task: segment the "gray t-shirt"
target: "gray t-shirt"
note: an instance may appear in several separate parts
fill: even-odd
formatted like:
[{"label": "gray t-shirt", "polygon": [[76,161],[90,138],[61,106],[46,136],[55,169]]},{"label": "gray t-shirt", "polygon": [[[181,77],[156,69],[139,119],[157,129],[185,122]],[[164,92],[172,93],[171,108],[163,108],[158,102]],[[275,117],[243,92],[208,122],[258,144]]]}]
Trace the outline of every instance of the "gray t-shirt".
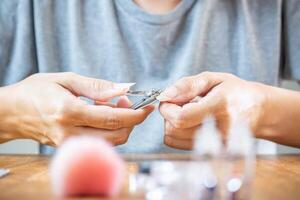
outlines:
[{"label": "gray t-shirt", "polygon": [[[283,76],[300,80],[300,49],[300,1],[294,0],[233,0],[229,1],[219,0],[184,0],[172,11],[163,15],[156,15],[147,13],[140,8],[131,0],[88,0],[84,1],[74,0],[1,0],[0,5],[0,84],[4,85],[13,83],[20,80],[33,73],[40,72],[51,72],[72,71],[83,75],[120,82],[136,82],[136,89],[164,88],[181,77],[195,74],[205,71],[219,71],[233,73],[244,79],[276,85]],[[143,124],[136,127],[131,135],[127,144],[118,147],[119,151],[130,152],[148,152],[171,151],[163,145],[163,119],[156,110]]]}]

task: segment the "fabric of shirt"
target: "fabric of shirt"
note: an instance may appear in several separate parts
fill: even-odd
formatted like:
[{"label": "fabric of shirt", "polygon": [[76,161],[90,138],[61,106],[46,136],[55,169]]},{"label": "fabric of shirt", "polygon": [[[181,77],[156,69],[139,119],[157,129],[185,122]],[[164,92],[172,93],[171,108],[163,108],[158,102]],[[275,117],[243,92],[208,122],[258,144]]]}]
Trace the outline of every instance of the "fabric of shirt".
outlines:
[{"label": "fabric of shirt", "polygon": [[[266,84],[277,85],[282,77],[300,80],[300,38],[300,0],[182,0],[175,9],[165,14],[151,14],[142,9],[131,0],[1,0],[0,5],[0,84],[5,85],[14,83],[34,73],[41,72],[55,72],[72,71],[87,76],[119,82],[137,82],[134,89],[149,90],[153,88],[163,89],[182,77],[193,75],[206,71],[215,71],[232,73],[246,80],[258,81]],[[136,127],[130,136],[127,143],[118,147],[119,151],[126,152],[152,152],[173,151],[163,145],[164,123],[163,119],[156,110],[148,117],[144,123]]]}]

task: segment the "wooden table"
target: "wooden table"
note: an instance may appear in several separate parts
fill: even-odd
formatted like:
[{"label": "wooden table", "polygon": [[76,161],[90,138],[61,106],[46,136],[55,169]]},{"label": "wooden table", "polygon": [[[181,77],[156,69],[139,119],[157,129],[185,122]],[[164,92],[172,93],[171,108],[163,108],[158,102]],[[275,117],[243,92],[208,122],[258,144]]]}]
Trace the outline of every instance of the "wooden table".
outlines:
[{"label": "wooden table", "polygon": [[[56,199],[53,195],[49,184],[48,173],[48,165],[50,157],[46,156],[24,155],[0,155],[0,167],[10,169],[11,173],[7,176],[3,178],[0,178],[0,200],[11,199],[41,199],[45,200],[50,199]],[[262,156],[257,159],[256,169],[256,173],[254,181],[254,191],[252,199],[257,200],[300,200],[300,155],[283,155],[281,156]],[[124,157],[128,162],[129,166],[137,161],[151,159],[186,159],[189,155],[175,154],[164,154],[156,155],[148,154],[146,155],[136,154],[124,155]],[[128,197],[118,197],[117,199],[131,199]]]}]

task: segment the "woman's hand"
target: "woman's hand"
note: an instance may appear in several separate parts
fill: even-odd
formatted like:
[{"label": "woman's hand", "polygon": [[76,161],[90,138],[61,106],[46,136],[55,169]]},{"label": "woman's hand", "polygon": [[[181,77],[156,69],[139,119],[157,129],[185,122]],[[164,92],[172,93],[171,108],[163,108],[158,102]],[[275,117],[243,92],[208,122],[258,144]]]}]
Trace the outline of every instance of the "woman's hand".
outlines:
[{"label": "woman's hand", "polygon": [[221,73],[205,72],[198,75],[182,78],[173,85],[166,89],[159,97],[161,102],[160,111],[165,120],[165,133],[164,142],[169,146],[181,149],[191,149],[193,145],[193,139],[196,132],[205,117],[212,115],[216,118],[217,125],[223,134],[223,139],[226,139],[226,134],[231,122],[235,120],[247,120],[254,133],[259,137],[259,129],[261,128],[262,118],[264,118],[267,99],[266,86],[261,84],[256,83],[243,80],[231,74]]},{"label": "woman's hand", "polygon": [[[66,137],[76,134],[94,134],[102,136],[115,145],[125,143],[134,126],[142,122],[153,110],[152,106],[137,110],[128,109],[131,104],[127,98],[121,97],[116,106],[106,102],[114,97],[124,95],[128,90],[131,84],[119,84],[103,80],[84,77],[73,73],[55,73],[35,74],[16,84],[6,87],[0,88],[0,97],[1,101],[0,108],[0,142],[18,138],[28,138],[36,140],[42,143],[55,146],[60,144]],[[90,105],[78,97],[80,96],[87,97],[96,101],[98,105]]]}]

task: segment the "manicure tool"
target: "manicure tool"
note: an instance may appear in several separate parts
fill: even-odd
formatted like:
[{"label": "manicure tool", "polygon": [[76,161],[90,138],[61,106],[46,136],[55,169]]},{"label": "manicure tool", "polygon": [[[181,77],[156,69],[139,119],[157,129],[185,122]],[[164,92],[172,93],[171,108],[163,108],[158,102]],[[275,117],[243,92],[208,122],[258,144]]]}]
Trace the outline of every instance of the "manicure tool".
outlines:
[{"label": "manicure tool", "polygon": [[135,110],[141,108],[143,108],[153,103],[158,100],[156,98],[161,94],[162,90],[158,89],[153,89],[150,91],[134,91],[130,90],[125,94],[128,96],[143,96],[144,98],[139,101],[138,101],[131,106],[131,108]]}]

